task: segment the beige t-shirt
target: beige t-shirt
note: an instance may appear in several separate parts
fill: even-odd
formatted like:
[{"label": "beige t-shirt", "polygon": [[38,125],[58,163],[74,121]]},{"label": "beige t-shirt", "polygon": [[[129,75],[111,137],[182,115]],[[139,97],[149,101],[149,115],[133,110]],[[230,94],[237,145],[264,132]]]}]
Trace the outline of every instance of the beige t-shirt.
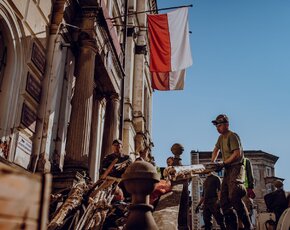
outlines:
[{"label": "beige t-shirt", "polygon": [[235,133],[231,131],[230,131],[225,135],[220,135],[215,146],[222,152],[222,157],[223,161],[224,161],[230,157],[233,153],[235,150],[240,149],[241,153],[241,157],[238,161],[242,162],[243,156],[243,152],[239,136]]}]

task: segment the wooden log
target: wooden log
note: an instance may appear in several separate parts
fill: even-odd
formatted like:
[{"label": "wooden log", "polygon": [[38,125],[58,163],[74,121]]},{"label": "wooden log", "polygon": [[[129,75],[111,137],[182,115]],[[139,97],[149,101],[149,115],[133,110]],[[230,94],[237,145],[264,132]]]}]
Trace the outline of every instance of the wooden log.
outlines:
[{"label": "wooden log", "polygon": [[82,217],[77,225],[76,230],[87,229],[96,229],[97,226],[101,227],[104,221],[108,211],[110,207],[111,202],[113,198],[113,193],[116,186],[116,180],[111,178],[106,178],[100,186],[96,188],[94,192],[92,192],[89,198],[89,204],[84,213]]},{"label": "wooden log", "polygon": [[[84,229],[92,229],[91,225],[94,226],[95,221],[91,222],[95,218],[94,214],[100,210],[100,203],[106,203],[106,207],[102,207],[100,212],[103,216],[99,222],[100,226],[101,226],[104,220],[110,204],[113,197],[113,190],[112,188],[113,184],[119,183],[118,178],[112,178],[108,176],[108,175],[118,160],[117,157],[110,165],[96,183],[88,185],[84,178],[79,177],[79,182],[75,185],[74,185],[69,194],[68,197],[58,210],[54,214],[52,219],[48,226],[48,230],[61,229],[65,226],[71,229],[79,230]],[[73,223],[68,227],[65,222],[69,219]],[[80,211],[82,206],[83,211]],[[72,211],[76,211],[76,215],[75,212]]]},{"label": "wooden log", "polygon": [[62,205],[56,212],[53,218],[49,224],[48,227],[49,230],[57,229],[62,227],[64,223],[65,218],[74,210],[79,207],[82,203],[84,194],[88,191],[88,187],[84,179],[82,179],[74,185],[68,196],[68,197]]},{"label": "wooden log", "polygon": [[204,165],[200,164],[195,164],[197,165],[178,166],[170,166],[164,169],[164,173],[163,171],[164,176],[170,180],[175,181],[188,179],[198,174],[201,174],[208,173]]}]

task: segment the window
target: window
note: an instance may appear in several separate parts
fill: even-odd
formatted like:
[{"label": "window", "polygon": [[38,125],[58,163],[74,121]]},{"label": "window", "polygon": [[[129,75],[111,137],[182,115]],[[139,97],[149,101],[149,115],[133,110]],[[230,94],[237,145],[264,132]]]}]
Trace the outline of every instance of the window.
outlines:
[{"label": "window", "polygon": [[266,169],[266,177],[271,177],[271,175],[272,177],[271,168],[267,166]]}]

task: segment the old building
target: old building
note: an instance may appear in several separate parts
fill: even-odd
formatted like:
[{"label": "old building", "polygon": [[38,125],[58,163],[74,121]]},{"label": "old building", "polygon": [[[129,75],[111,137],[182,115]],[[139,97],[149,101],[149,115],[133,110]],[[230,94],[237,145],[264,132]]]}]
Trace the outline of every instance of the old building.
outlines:
[{"label": "old building", "polygon": [[[255,214],[266,211],[266,208],[264,200],[264,195],[274,190],[272,183],[275,179],[285,180],[275,176],[275,165],[279,157],[261,150],[244,150],[245,157],[249,158],[252,164],[254,176],[255,184],[254,189],[256,196],[254,202],[255,210]],[[191,160],[192,164],[198,164],[196,163],[205,164],[211,162],[211,156],[212,152],[208,151],[191,151]],[[202,181],[206,178],[204,177],[194,178],[192,184],[192,189],[193,209],[196,206],[200,198],[200,193],[202,189]],[[194,214],[193,217],[193,222],[198,230],[201,226],[202,218],[198,215]],[[222,179],[224,173],[220,171],[219,175]],[[219,156],[218,160],[221,160],[221,156]],[[253,220],[256,218],[254,216]]]},{"label": "old building", "polygon": [[76,171],[88,171],[93,181],[98,178],[100,160],[110,152],[112,139],[119,138],[123,140],[125,153],[133,157],[146,147],[150,149],[154,145],[151,136],[152,90],[148,64],[146,18],[145,13],[135,14],[137,12],[156,10],[156,0],[139,1],[109,0],[56,0],[52,1],[42,0],[2,0],[0,4],[0,128],[1,147],[0,160],[8,164],[17,165],[31,172],[54,172],[56,187],[66,186],[65,182],[70,183]]}]

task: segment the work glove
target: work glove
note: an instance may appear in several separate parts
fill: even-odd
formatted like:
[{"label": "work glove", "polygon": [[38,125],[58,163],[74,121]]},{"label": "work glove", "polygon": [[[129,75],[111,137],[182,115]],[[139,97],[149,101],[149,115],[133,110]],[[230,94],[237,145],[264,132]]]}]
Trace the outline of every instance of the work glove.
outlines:
[{"label": "work glove", "polygon": [[200,207],[200,205],[197,205],[195,209],[195,212],[196,214],[199,213]]},{"label": "work glove", "polygon": [[247,191],[247,196],[252,199],[253,199],[257,196],[256,195],[252,188],[248,188]]},{"label": "work glove", "polygon": [[214,171],[218,172],[222,170],[226,165],[223,161],[218,161],[220,162],[216,162],[216,170]]}]

